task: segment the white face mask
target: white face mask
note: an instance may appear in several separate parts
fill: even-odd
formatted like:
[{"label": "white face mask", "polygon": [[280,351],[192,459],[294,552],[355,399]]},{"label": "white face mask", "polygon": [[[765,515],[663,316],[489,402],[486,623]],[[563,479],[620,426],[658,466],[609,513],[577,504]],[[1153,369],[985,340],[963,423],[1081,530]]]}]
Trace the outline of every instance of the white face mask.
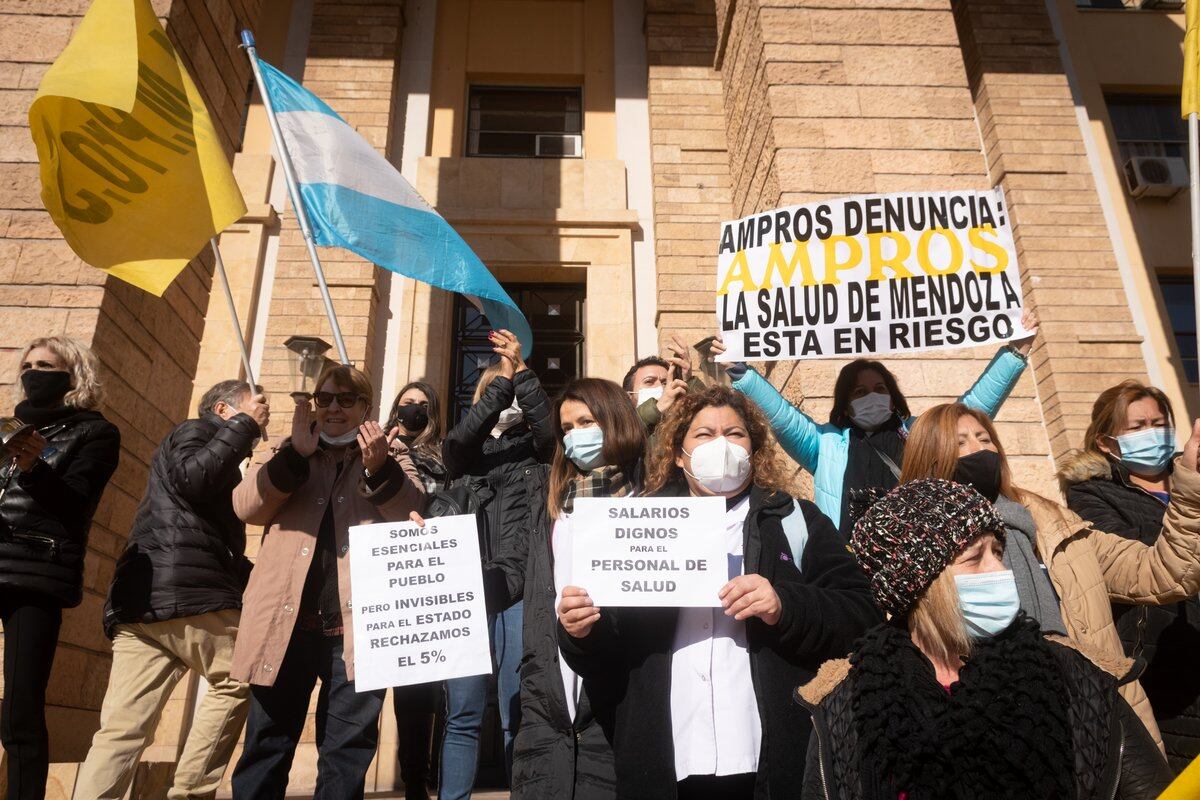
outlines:
[{"label": "white face mask", "polygon": [[743,447],[730,441],[722,436],[699,445],[690,453],[684,452],[691,460],[691,470],[684,471],[706,489],[715,493],[729,492],[741,488],[749,478],[752,468],[749,452]]},{"label": "white face mask", "polygon": [[512,405],[501,412],[497,422],[490,434],[495,438],[499,438],[503,433],[517,424],[523,419],[523,413],[520,409],[517,400],[514,398]]},{"label": "white face mask", "polygon": [[850,417],[856,426],[866,431],[874,431],[880,427],[893,416],[891,395],[875,392],[871,392],[863,396],[852,400],[850,404]]},{"label": "white face mask", "polygon": [[649,400],[657,401],[664,395],[664,387],[660,386],[648,387],[637,390],[636,406],[640,406]]},{"label": "white face mask", "polygon": [[329,447],[346,447],[356,442],[358,435],[358,427],[340,436],[335,437],[327,435],[324,431],[319,434],[320,441],[325,445]]}]

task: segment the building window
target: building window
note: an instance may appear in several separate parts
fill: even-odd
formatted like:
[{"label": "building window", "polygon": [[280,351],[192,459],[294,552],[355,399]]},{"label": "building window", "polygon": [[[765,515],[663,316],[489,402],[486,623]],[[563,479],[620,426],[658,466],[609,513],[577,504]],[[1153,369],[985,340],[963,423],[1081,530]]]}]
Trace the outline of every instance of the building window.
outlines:
[{"label": "building window", "polygon": [[1200,365],[1197,355],[1196,309],[1193,292],[1193,282],[1190,275],[1158,275],[1158,281],[1167,311],[1169,321],[1182,361],[1187,380],[1192,383],[1200,382]]},{"label": "building window", "polygon": [[1110,95],[1105,98],[1118,146],[1122,163],[1135,156],[1187,158],[1187,127],[1179,112],[1179,97],[1167,95]]},{"label": "building window", "polygon": [[582,157],[582,101],[580,88],[550,88],[471,86],[470,91],[467,132],[467,156],[574,158]]}]

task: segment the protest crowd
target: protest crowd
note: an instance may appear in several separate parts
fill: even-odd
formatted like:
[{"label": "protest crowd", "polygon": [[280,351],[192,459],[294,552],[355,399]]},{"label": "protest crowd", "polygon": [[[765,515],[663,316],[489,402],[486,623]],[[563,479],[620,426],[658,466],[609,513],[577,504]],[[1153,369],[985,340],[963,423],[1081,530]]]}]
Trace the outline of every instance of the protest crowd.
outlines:
[{"label": "protest crowd", "polygon": [[[914,415],[894,374],[880,361],[855,359],[837,374],[830,420],[820,423],[786,400],[752,365],[730,361],[702,381],[689,348],[673,336],[666,356],[639,359],[621,380],[581,377],[550,398],[506,329],[488,334],[496,359],[479,380],[470,410],[444,434],[440,398],[429,383],[405,385],[379,424],[367,375],[330,361],[309,394],[297,396],[284,435],[261,388],[233,378],[215,384],[155,451],[145,492],[98,623],[113,642],[113,665],[99,725],[76,785],[76,798],[122,798],[171,690],[191,670],[208,682],[166,797],[209,797],[218,789],[244,731],[242,752],[230,769],[236,798],[283,798],[314,689],[319,756],[316,798],[359,798],[376,749],[385,688],[356,691],[350,528],[380,522],[422,527],[457,513],[475,516],[492,659],[473,676],[395,688],[393,709],[401,731],[398,758],[408,798],[467,798],[475,782],[489,681],[495,682],[513,798],[1154,798],[1200,751],[1200,686],[1194,678],[1200,569],[1200,421],[1176,454],[1174,409],[1160,390],[1128,379],[1097,397],[1084,447],[1060,467],[1066,505],[1015,485],[993,419],[1023,372],[1037,332],[1037,317],[1026,310],[1021,329],[958,399]],[[120,453],[119,433],[97,409],[103,396],[95,354],[72,338],[52,337],[30,341],[20,360],[16,417],[32,429],[9,443],[0,504],[0,611],[4,635],[4,694],[0,732],[8,756],[8,798],[43,797],[49,753],[43,708],[63,610],[80,603],[87,530]],[[622,503],[709,500],[725,511],[698,521],[720,542],[722,587],[710,607],[597,603],[571,570],[587,515],[599,499]],[[797,472],[783,454],[812,475],[815,503],[797,496]],[[247,524],[266,532],[254,565],[245,556]]]},{"label": "protest crowd", "polygon": [[[1061,497],[1019,486],[995,420],[1027,370],[1040,335],[1035,296],[1026,297],[1004,187],[827,198],[723,223],[716,250],[715,295],[698,326],[716,334],[691,344],[656,318],[608,366],[664,346],[611,375],[554,357],[530,366],[534,326],[483,260],[368,138],[291,75],[260,58],[249,26],[238,33],[315,279],[293,299],[321,300],[335,346],[291,331],[303,384],[284,399],[258,385],[217,237],[249,211],[201,97],[147,0],[95,2],[28,108],[46,213],[79,259],[159,298],[204,247],[227,298],[243,371],[207,363],[193,419],[162,418],[144,481],[131,481],[115,413],[129,414],[89,345],[39,325],[18,353],[13,414],[0,419],[0,623],[4,632],[0,729],[7,800],[44,800],[53,753],[45,710],[61,631],[88,624],[111,640],[112,664],[89,751],[72,776],[74,800],[139,798],[138,769],[179,686],[200,686],[160,797],[197,800],[228,790],[236,800],[285,800],[301,743],[316,742],[315,799],[363,799],[372,765],[394,759],[408,800],[467,800],[476,789],[494,697],[507,782],[517,800],[1154,800],[1182,773],[1200,776],[1200,421],[1178,420],[1167,391],[1129,377],[1094,396],[1087,433],[1056,451]],[[349,358],[317,245],[463,299],[474,361],[447,384],[430,368],[390,367],[382,388]],[[887,356],[963,347],[999,348],[954,402],[911,406]],[[110,482],[141,500],[110,554],[119,552],[100,619],[63,614],[108,580],[87,549],[92,521],[114,530],[101,501]],[[759,362],[805,360],[811,377],[837,359],[827,420],[786,397]],[[1200,12],[1189,2],[1189,99],[1200,115]],[[1048,291],[1111,292],[1078,276]],[[380,728],[395,719],[397,749],[381,748]],[[339,38],[360,7],[337,10]],[[1200,242],[1200,171],[1191,190]]]}]

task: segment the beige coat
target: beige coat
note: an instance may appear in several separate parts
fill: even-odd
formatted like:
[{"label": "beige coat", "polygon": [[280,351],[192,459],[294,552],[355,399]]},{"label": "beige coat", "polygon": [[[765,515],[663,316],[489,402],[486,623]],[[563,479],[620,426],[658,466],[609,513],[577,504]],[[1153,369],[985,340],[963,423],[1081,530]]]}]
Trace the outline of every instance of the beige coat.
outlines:
[{"label": "beige coat", "polygon": [[349,549],[349,527],[356,525],[405,520],[411,511],[422,508],[424,486],[403,444],[396,441],[390,454],[399,467],[387,482],[372,493],[364,481],[361,454],[355,446],[341,452],[346,464],[338,476],[335,455],[321,447],[308,459],[309,477],[291,494],[274,485],[265,466],[280,448],[270,448],[258,454],[232,497],[236,513],[245,523],[265,526],[263,541],[243,599],[240,628],[230,673],[235,679],[263,686],[273,685],[293,632],[304,583],[316,549],[316,538],[328,504],[333,504],[336,545],[338,553],[338,585],[344,629],[344,657],[348,678],[354,678]]},{"label": "beige coat", "polygon": [[[1154,544],[1149,545],[1114,534],[1098,531],[1064,506],[1022,489],[1020,499],[1030,512],[1037,527],[1037,549],[1060,599],[1062,615],[1070,638],[1110,659],[1122,659],[1124,654],[1112,616],[1110,602],[1156,605],[1178,602],[1200,591],[1200,475],[1177,460],[1174,473],[1171,502],[1164,517],[1163,531]],[[1145,692],[1137,681],[1124,686],[1121,691],[1161,747],[1161,737]]]}]

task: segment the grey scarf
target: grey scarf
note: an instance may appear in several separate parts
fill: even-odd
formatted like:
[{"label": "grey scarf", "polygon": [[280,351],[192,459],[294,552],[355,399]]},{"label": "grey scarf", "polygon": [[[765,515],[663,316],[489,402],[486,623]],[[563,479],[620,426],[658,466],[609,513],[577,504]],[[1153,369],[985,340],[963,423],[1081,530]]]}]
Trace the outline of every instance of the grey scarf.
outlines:
[{"label": "grey scarf", "polygon": [[1024,506],[1001,495],[994,504],[1005,524],[1007,537],[1003,559],[1005,564],[1014,574],[1022,610],[1038,622],[1043,632],[1067,635],[1057,597],[1047,572],[1040,563],[1035,550],[1036,536],[1036,527],[1031,514]]}]

